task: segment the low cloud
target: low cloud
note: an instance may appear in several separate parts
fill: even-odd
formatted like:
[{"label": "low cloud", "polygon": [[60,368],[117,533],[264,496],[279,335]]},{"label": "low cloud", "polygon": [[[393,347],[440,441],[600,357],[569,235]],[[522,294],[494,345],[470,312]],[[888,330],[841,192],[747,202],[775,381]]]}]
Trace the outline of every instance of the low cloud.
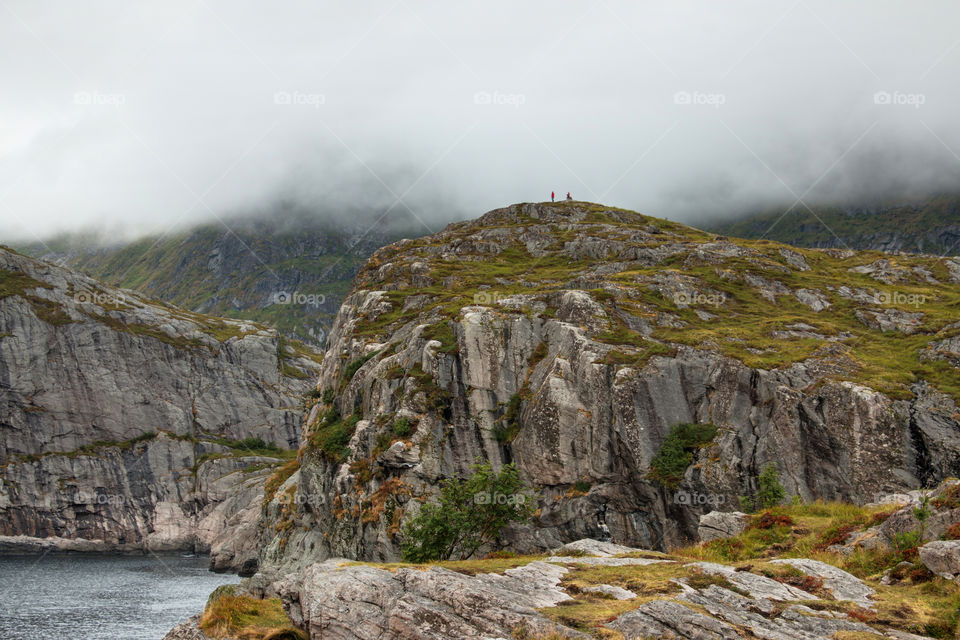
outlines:
[{"label": "low cloud", "polygon": [[350,5],[292,1],[269,7],[220,1],[163,3],[154,7],[123,3],[21,2],[10,2],[0,29],[0,66],[6,85],[0,100],[0,241],[27,240],[96,226],[115,236],[157,233],[206,221],[297,209],[338,222],[383,219],[436,231],[446,222],[513,202],[546,199],[553,190],[685,221],[796,202],[864,201],[956,190],[960,161],[960,127],[957,123],[959,49],[954,28],[960,9],[954,2],[930,2],[921,8],[886,2],[697,2],[644,6],[629,2],[440,3],[407,0]]}]

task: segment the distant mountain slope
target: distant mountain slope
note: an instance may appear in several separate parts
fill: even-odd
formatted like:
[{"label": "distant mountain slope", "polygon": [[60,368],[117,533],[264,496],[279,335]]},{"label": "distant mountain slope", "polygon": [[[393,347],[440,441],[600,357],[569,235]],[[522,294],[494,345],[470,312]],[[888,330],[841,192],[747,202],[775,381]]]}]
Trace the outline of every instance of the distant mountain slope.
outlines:
[{"label": "distant mountain slope", "polygon": [[112,285],[127,288],[202,313],[268,323],[289,337],[320,345],[354,275],[374,250],[402,237],[403,233],[356,222],[349,224],[328,224],[307,216],[280,220],[261,219],[232,222],[229,229],[218,223],[200,226],[185,232],[159,237],[146,237],[127,244],[103,245],[91,237],[71,236],[17,248],[23,252],[74,269]]},{"label": "distant mountain slope", "polygon": [[960,255],[960,195],[935,197],[918,203],[863,208],[812,207],[813,213],[800,205],[785,216],[783,209],[727,221],[702,224],[705,229],[726,235],[750,239],[765,238],[802,247],[825,248],[844,248],[893,252],[900,251],[941,255]]}]

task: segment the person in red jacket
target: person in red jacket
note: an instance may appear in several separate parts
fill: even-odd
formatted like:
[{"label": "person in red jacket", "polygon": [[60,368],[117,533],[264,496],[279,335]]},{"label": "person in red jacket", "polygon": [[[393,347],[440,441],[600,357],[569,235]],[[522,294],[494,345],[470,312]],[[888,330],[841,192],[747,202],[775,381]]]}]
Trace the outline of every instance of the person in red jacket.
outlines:
[{"label": "person in red jacket", "polygon": [[554,202],[555,202],[555,193],[553,192],[551,192],[551,201]]},{"label": "person in red jacket", "polygon": [[571,198],[570,192],[567,192],[566,196],[566,200],[568,201],[572,201],[572,196]]}]

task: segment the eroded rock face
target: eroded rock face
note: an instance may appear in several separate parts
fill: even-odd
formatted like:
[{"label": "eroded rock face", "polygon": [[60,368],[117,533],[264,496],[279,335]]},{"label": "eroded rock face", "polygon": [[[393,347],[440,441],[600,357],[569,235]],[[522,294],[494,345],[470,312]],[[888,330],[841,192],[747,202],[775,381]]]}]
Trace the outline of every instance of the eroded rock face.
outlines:
[{"label": "eroded rock face", "polygon": [[[111,288],[76,273],[0,249],[0,271],[4,282],[0,298],[0,522],[0,535],[84,540],[101,550],[171,549],[207,549],[240,520],[256,521],[249,508],[263,499],[263,483],[276,460],[213,442],[216,437],[235,441],[253,437],[289,450],[299,445],[303,398],[318,364],[302,353],[283,349],[275,332],[254,324],[207,317],[143,299],[133,292]],[[256,561],[256,553],[250,546],[233,555],[240,563]],[[243,471],[254,464],[259,470]]]},{"label": "eroded rock face", "polygon": [[[309,567],[274,584],[292,621],[312,637],[333,640],[400,640],[458,638],[510,638],[524,631],[531,635],[548,628],[556,637],[583,638],[583,634],[561,624],[551,623],[535,609],[551,608],[575,595],[566,591],[561,581],[571,565],[590,560],[606,561],[618,559],[603,555],[551,559],[495,574],[464,575],[444,569],[401,568],[394,571],[332,559]],[[626,589],[602,583],[576,589],[622,601],[628,610],[604,626],[631,640],[654,638],[725,640],[764,638],[771,640],[827,640],[839,632],[858,632],[876,637],[923,640],[885,626],[889,621],[872,626],[853,619],[841,611],[815,610],[801,603],[817,599],[814,595],[742,568],[712,563],[693,563],[683,568],[723,576],[730,588],[716,584],[694,589],[685,577],[674,581],[678,592],[628,603],[637,595]],[[874,608],[873,590],[853,576],[832,566],[808,558],[783,560],[811,575],[820,577],[837,600],[848,600],[866,608]],[[579,541],[568,549],[603,554],[612,549],[596,549],[591,541]]]},{"label": "eroded rock face", "polygon": [[[478,638],[509,637],[515,628],[525,628],[535,632],[544,632],[552,626],[535,609],[553,606],[569,597],[558,585],[567,569],[548,563],[536,562],[498,574],[465,575],[437,567],[426,569],[402,568],[392,572],[368,566],[350,565],[342,560],[330,560],[310,566],[283,580],[278,589],[287,611],[295,625],[307,631],[311,638],[334,638],[342,640],[445,640],[449,638]],[[584,634],[569,630],[567,638],[587,638]]]},{"label": "eroded rock face", "polygon": [[[293,514],[280,504],[269,504],[261,562],[272,569],[293,570],[330,556],[377,560],[397,560],[401,528],[444,478],[466,473],[478,459],[500,465],[514,461],[539,498],[540,513],[532,525],[511,527],[500,541],[521,552],[543,552],[584,536],[657,550],[696,539],[700,514],[754,492],[758,472],[774,463],[789,495],[866,503],[879,494],[912,489],[960,473],[960,425],[954,400],[923,382],[914,384],[912,399],[897,400],[851,380],[859,366],[842,343],[851,333],[812,330],[823,314],[848,313],[852,330],[871,331],[834,302],[848,297],[865,308],[876,303],[875,264],[861,270],[861,288],[789,288],[778,280],[784,273],[800,279],[813,268],[789,249],[769,256],[726,240],[692,241],[679,226],[585,225],[592,214],[633,221],[617,210],[591,211],[575,203],[564,209],[525,204],[491,212],[476,222],[456,224],[429,239],[402,242],[376,253],[341,308],[330,336],[318,387],[332,391],[333,403],[315,408],[306,425],[307,441],[327,410],[359,417],[342,459],[309,446],[298,476]],[[706,266],[722,281],[732,282],[775,304],[782,296],[809,306],[809,322],[771,339],[823,339],[824,344],[807,359],[772,369],[755,368],[720,353],[720,345],[683,346],[655,339],[659,330],[683,331],[694,322],[713,323],[722,312],[725,293],[673,268],[656,269],[636,279],[634,288],[605,280],[613,274],[669,262],[673,265]],[[485,261],[498,261],[513,240],[535,248],[538,260],[588,261],[573,281],[554,280],[546,291],[523,293],[544,283],[521,282],[522,291],[500,296],[494,287],[517,284],[502,276],[487,280],[468,303],[450,312],[434,289],[416,288],[410,276],[430,277],[447,292],[466,276],[446,276],[445,264],[485,269]],[[720,429],[713,443],[700,450],[674,491],[646,479],[651,463],[673,424],[710,422]],[[398,417],[407,417],[416,429],[400,439],[391,435],[391,426]],[[634,298],[668,300],[668,308],[632,305]],[[757,266],[755,274],[724,267],[726,259]],[[270,532],[291,516],[294,524],[275,537]],[[847,260],[853,252],[839,252],[830,259]],[[548,242],[551,233],[570,239]],[[682,310],[698,305],[696,316]],[[592,234],[608,242],[588,242]]]}]

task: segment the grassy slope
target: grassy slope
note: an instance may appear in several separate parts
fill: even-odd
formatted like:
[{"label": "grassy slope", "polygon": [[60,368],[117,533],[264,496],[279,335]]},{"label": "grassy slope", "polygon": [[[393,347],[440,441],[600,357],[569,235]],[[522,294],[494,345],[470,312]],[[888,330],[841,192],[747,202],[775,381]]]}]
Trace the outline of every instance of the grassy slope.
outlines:
[{"label": "grassy slope", "polygon": [[[765,237],[797,246],[844,246],[836,241],[838,236],[853,249],[857,249],[861,238],[887,233],[922,236],[931,231],[953,225],[960,225],[960,196],[939,196],[915,205],[897,205],[884,208],[850,211],[834,207],[812,207],[812,211],[799,206],[785,216],[783,210],[747,216],[733,220],[704,224],[712,231],[738,237],[751,238]],[[922,250],[927,253],[958,255],[960,247],[943,246],[926,240]],[[909,251],[919,251],[918,247],[908,245],[904,248]]]}]

